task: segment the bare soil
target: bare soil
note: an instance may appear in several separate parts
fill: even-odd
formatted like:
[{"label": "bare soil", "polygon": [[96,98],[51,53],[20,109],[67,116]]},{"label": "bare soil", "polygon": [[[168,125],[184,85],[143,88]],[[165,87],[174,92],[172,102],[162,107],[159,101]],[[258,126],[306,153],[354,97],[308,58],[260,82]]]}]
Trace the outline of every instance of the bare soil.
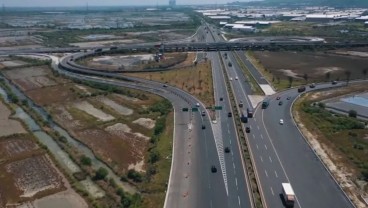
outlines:
[{"label": "bare soil", "polygon": [[[260,62],[274,77],[278,77],[281,79],[287,79],[288,76],[292,76],[295,78],[303,80],[303,76],[307,73],[309,82],[314,82],[330,80],[346,80],[346,71],[350,71],[351,75],[350,79],[357,79],[362,78],[362,71],[368,67],[366,58],[348,55],[340,55],[329,52],[289,52],[291,51],[283,52],[258,51],[253,53]],[[328,72],[330,73],[330,78],[326,77]]]},{"label": "bare soil", "polygon": [[0,99],[0,137],[9,135],[16,134],[26,133],[26,131],[20,122],[16,120],[10,119],[11,112],[6,105],[3,104]]}]

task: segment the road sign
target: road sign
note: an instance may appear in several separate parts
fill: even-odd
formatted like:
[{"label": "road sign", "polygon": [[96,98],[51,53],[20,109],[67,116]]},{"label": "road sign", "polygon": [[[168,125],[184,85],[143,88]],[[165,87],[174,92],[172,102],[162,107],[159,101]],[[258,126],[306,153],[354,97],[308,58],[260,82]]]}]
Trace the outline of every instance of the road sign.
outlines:
[{"label": "road sign", "polygon": [[222,110],[222,106],[215,106],[215,110]]},{"label": "road sign", "polygon": [[192,112],[198,112],[198,108],[194,107],[192,108]]}]

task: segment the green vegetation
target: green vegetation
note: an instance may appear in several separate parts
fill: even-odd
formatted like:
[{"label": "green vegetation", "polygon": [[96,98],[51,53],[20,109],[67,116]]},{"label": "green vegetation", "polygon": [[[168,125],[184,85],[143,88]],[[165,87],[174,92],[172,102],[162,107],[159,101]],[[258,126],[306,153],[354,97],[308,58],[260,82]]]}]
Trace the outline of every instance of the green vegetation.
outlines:
[{"label": "green vegetation", "polygon": [[101,167],[96,171],[96,173],[93,179],[96,180],[102,180],[106,178],[108,174],[108,172],[105,168]]},{"label": "green vegetation", "polygon": [[[317,136],[319,141],[341,153],[343,159],[346,163],[346,167],[350,167],[352,166],[356,168],[360,174],[357,177],[368,182],[368,162],[366,159],[368,156],[368,142],[366,138],[368,131],[365,127],[366,123],[353,117],[335,114],[325,109],[325,105],[320,102],[317,104],[314,99],[312,102],[309,95],[308,95],[296,103],[295,110],[301,114],[297,117],[301,118],[303,123],[309,131],[313,131],[315,136]],[[356,114],[353,112],[349,112],[349,113]]]},{"label": "green vegetation", "polygon": [[130,169],[127,174],[127,178],[128,178],[134,181],[134,182],[138,182],[138,183],[143,181],[143,176],[138,172],[133,169]]},{"label": "green vegetation", "polygon": [[91,166],[92,164],[92,162],[90,158],[84,155],[83,154],[80,158],[80,160],[81,164],[87,166]]}]

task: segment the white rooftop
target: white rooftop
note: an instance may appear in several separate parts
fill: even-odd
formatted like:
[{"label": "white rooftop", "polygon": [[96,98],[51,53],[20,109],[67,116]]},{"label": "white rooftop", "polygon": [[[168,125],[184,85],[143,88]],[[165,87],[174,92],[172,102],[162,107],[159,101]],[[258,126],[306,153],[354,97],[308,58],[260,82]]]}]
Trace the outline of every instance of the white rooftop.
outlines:
[{"label": "white rooftop", "polygon": [[282,188],[283,186],[284,192],[288,195],[295,195],[293,190],[290,184],[291,183],[282,183]]}]

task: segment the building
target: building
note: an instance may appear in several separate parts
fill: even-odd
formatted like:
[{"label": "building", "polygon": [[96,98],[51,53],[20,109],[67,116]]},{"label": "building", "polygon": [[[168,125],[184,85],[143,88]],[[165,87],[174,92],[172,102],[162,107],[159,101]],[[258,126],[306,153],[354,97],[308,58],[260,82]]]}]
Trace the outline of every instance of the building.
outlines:
[{"label": "building", "polygon": [[176,0],[169,0],[169,6],[171,7],[175,7],[176,5]]}]

